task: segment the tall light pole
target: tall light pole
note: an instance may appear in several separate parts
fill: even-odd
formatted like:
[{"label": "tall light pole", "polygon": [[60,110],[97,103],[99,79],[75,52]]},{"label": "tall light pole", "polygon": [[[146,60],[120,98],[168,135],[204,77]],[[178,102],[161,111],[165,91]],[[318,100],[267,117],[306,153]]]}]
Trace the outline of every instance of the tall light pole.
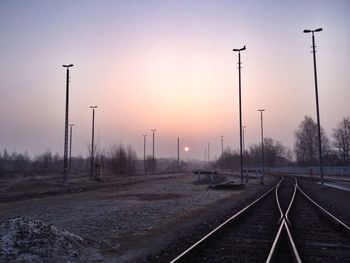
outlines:
[{"label": "tall light pole", "polygon": [[146,139],[147,135],[143,135],[144,139],[144,161],[143,159],[144,163],[143,161],[144,165],[143,163],[144,167],[144,171],[146,174]]},{"label": "tall light pole", "polygon": [[72,142],[72,131],[74,124],[69,124],[70,130],[70,136],[69,151],[69,172],[71,175],[71,158]]},{"label": "tall light pole", "polygon": [[156,129],[153,129],[151,130],[153,134],[153,139],[152,146],[153,144],[152,151],[152,170],[154,174],[155,168],[155,153],[154,155],[155,149],[154,150],[155,142],[155,135]]},{"label": "tall light pole", "polygon": [[224,149],[224,145],[223,140],[224,136],[222,135],[220,136],[221,140],[221,148],[222,152],[221,157],[223,158]]},{"label": "tall light pole", "polygon": [[63,184],[66,185],[67,185],[68,173],[68,163],[67,159],[68,151],[68,133],[69,105],[69,68],[73,66],[73,64],[68,64],[70,65],[64,65],[62,66],[66,68],[66,98],[65,117],[65,123],[64,142],[64,165]]},{"label": "tall light pole", "polygon": [[95,108],[96,110],[97,106],[91,106],[89,107],[93,110],[92,113],[93,113],[92,116],[92,137],[91,148],[91,152],[90,169],[90,176],[92,180],[93,178],[93,174],[94,158],[94,128],[95,112]]},{"label": "tall light pole", "polygon": [[242,143],[243,155],[245,151],[245,139],[244,130],[246,127],[247,126],[242,126]]},{"label": "tall light pole", "polygon": [[320,166],[321,182],[321,186],[325,185],[324,184],[323,171],[323,165],[322,150],[321,135],[320,122],[319,109],[318,92],[317,77],[316,60],[315,41],[314,32],[319,32],[323,30],[322,28],[317,28],[319,29],[311,30],[304,30],[303,33],[312,33],[312,44],[313,52],[312,50],[313,55],[314,69],[315,89],[316,101],[317,119],[318,133],[318,144],[319,152]]},{"label": "tall light pole", "polygon": [[233,49],[234,52],[238,52],[238,60],[239,78],[239,108],[240,126],[239,124],[240,130],[240,168],[241,180],[241,184],[243,184],[243,163],[242,144],[242,119],[241,100],[241,59],[240,52],[247,49],[245,45],[243,48],[239,49]]},{"label": "tall light pole", "polygon": [[262,175],[264,175],[264,144],[263,137],[264,139],[263,132],[263,112],[266,110],[264,109],[258,109],[259,112],[260,110],[261,118],[261,141],[262,157]]}]

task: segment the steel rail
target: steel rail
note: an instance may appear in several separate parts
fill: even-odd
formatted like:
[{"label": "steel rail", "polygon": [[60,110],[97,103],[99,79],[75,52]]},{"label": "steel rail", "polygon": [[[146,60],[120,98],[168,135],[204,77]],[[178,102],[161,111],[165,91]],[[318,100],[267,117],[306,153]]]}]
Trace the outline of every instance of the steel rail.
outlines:
[{"label": "steel rail", "polygon": [[174,263],[181,259],[207,240],[210,237],[215,233],[217,232],[223,227],[244,213],[258,202],[261,200],[275,189],[283,180],[283,177],[279,182],[264,194],[257,199],[241,210],[221,224],[190,247],[170,262],[170,263]]},{"label": "steel rail", "polygon": [[295,181],[295,185],[293,195],[290,203],[289,204],[289,205],[285,214],[285,218],[288,224],[291,225],[290,221],[288,216],[293,203],[294,203],[295,198],[297,189],[298,187],[297,179],[294,177],[293,177]]},{"label": "steel rail", "polygon": [[279,225],[280,223],[283,219],[284,215],[280,204],[278,194],[278,190],[281,184],[284,180],[284,178],[282,178],[282,182],[279,183],[275,190],[275,196],[277,204],[280,214],[280,218],[278,222]]},{"label": "steel rail", "polygon": [[273,257],[276,252],[277,245],[281,237],[281,232],[282,234],[283,229],[285,229],[287,233],[288,239],[293,251],[295,259],[298,263],[299,263],[303,262],[301,260],[294,241],[290,232],[287,221],[288,222],[289,221],[288,216],[289,211],[294,200],[295,195],[297,187],[297,182],[296,178],[293,177],[295,181],[294,190],[293,195],[289,204],[286,214],[283,213],[281,208],[280,205],[278,194],[278,189],[280,185],[280,183],[276,188],[276,201],[281,214],[281,217],[279,221],[280,225],[279,229],[276,235],[273,243],[268,256],[266,260],[266,263],[270,263],[272,261]]},{"label": "steel rail", "polygon": [[287,232],[288,240],[292,248],[295,259],[296,262],[300,263],[302,262],[300,256],[298,252],[294,241],[292,236],[285,218],[283,218],[282,222],[280,225],[278,232],[276,236],[269,254],[267,260],[266,258],[266,263],[268,263],[272,262],[273,257],[276,251],[276,248],[281,236],[283,229]]},{"label": "steel rail", "polygon": [[288,226],[288,224],[286,220],[284,221],[284,225],[288,235],[289,241],[292,247],[295,258],[298,263],[301,263],[302,262],[299,254],[294,241]]},{"label": "steel rail", "polygon": [[339,219],[322,207],[317,203],[310,197],[298,186],[297,185],[298,190],[313,204],[322,212],[328,216],[337,223],[344,227],[346,230],[350,232],[350,227]]},{"label": "steel rail", "polygon": [[274,254],[276,250],[277,244],[280,238],[281,234],[284,224],[283,225],[284,220],[283,218],[281,225],[280,223],[280,225],[279,229],[276,235],[273,243],[268,256],[266,260],[266,263],[270,263]]},{"label": "steel rail", "polygon": [[322,207],[317,203],[302,190],[299,186],[296,178],[294,176],[295,183],[293,195],[283,219],[278,232],[276,236],[271,249],[268,257],[266,261],[266,263],[270,263],[272,261],[273,257],[276,252],[277,245],[282,233],[283,229],[284,228],[287,233],[288,237],[288,240],[292,248],[295,259],[296,262],[300,263],[302,262],[298,251],[294,241],[290,230],[288,225],[291,225],[290,221],[288,217],[292,206],[294,202],[297,190],[298,190],[317,208],[323,213],[328,216],[337,223],[344,227],[346,230],[350,231],[350,227],[348,226],[343,222],[337,218],[332,214]]}]

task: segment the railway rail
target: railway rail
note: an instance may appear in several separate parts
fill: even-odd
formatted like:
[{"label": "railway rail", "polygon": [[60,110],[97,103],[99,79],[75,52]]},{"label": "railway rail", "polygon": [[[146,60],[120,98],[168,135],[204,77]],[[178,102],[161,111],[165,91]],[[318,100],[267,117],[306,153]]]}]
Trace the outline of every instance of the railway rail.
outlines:
[{"label": "railway rail", "polygon": [[293,177],[282,177],[280,181],[267,192],[227,220],[171,261],[171,263],[180,262],[350,262],[350,227],[320,206],[305,193],[298,185],[297,179]]}]

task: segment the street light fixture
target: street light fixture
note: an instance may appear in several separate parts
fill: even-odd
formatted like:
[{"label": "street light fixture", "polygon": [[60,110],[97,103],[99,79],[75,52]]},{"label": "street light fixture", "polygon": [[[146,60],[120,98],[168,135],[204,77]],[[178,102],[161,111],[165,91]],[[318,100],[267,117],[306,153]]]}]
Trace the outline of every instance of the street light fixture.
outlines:
[{"label": "street light fixture", "polygon": [[92,113],[92,137],[91,148],[91,152],[90,169],[90,178],[93,179],[94,179],[93,176],[94,157],[94,127],[95,113],[95,109],[99,106],[91,106],[89,107],[93,110]]},{"label": "street light fixture", "polygon": [[67,65],[61,65],[66,68],[66,95],[65,120],[65,124],[64,143],[64,164],[63,183],[65,185],[67,185],[68,173],[68,163],[67,159],[68,151],[68,128],[69,108],[69,68],[74,66],[72,65],[74,64],[71,64]]},{"label": "street light fixture", "polygon": [[155,148],[154,150],[155,146],[155,135],[156,129],[153,129],[151,130],[153,134],[153,139],[152,146],[153,144],[152,151],[152,169],[154,175],[155,167],[155,156],[154,152],[155,154]]},{"label": "street light fixture", "polygon": [[264,169],[264,144],[263,137],[264,139],[263,132],[263,111],[264,113],[265,109],[258,109],[259,112],[260,110],[261,116],[261,141],[262,157],[262,181],[263,183]]},{"label": "street light fixture", "polygon": [[243,48],[239,49],[233,49],[234,52],[238,52],[238,60],[239,78],[239,107],[240,127],[240,167],[241,180],[241,184],[243,184],[243,163],[242,144],[242,119],[241,100],[241,65],[240,52],[246,50],[246,44]]},{"label": "street light fixture", "polygon": [[319,32],[323,30],[322,28],[317,28],[319,29],[311,30],[304,30],[303,33],[312,33],[312,46],[313,50],[312,51],[313,55],[314,69],[315,89],[316,101],[317,121],[318,133],[318,144],[319,152],[320,166],[321,182],[321,186],[324,186],[323,169],[322,150],[321,135],[319,107],[318,94],[317,76],[316,61],[315,41],[314,32]]}]

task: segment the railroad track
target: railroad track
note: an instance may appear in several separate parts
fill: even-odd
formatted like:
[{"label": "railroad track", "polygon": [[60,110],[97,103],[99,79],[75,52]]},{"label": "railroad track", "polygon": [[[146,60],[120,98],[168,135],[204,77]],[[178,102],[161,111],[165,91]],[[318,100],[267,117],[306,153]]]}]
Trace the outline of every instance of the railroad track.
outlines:
[{"label": "railroad track", "polygon": [[341,221],[332,215],[317,204],[299,188],[298,189],[295,200],[295,205],[292,207],[290,219],[291,223],[291,229],[301,258],[303,262],[350,262],[350,228]]},{"label": "railroad track", "polygon": [[284,177],[266,193],[223,223],[174,259],[170,263],[181,262],[333,262],[350,262],[350,228],[317,204],[299,188],[296,178]]}]

